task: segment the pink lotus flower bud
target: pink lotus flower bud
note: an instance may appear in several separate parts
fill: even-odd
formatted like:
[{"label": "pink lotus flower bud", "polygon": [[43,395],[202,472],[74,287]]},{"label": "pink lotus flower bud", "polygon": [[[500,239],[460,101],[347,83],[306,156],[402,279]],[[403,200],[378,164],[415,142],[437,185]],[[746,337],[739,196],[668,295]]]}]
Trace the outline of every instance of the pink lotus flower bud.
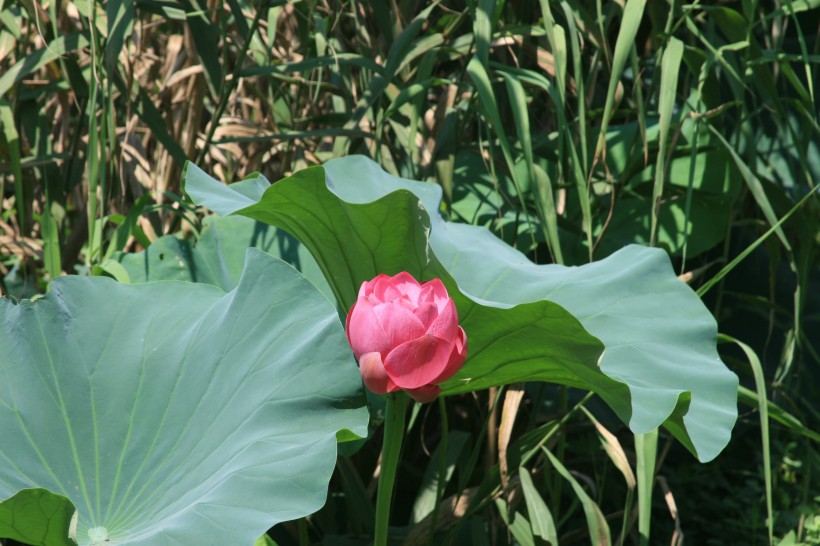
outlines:
[{"label": "pink lotus flower bud", "polygon": [[365,386],[377,395],[403,390],[418,402],[429,402],[435,399],[442,389],[436,385],[452,377],[462,366],[466,357],[467,343],[465,333],[458,323],[456,307],[440,280],[436,279],[421,284],[408,273],[402,272],[392,277],[382,274],[362,284],[356,302],[347,315],[346,330],[348,340],[358,361]]}]

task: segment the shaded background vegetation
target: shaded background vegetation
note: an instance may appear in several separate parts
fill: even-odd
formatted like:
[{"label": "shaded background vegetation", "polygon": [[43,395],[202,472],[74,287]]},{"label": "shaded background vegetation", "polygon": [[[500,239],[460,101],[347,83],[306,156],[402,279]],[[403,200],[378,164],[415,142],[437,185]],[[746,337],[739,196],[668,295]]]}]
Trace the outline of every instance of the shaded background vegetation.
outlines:
[{"label": "shaded background vegetation", "polygon": [[[667,249],[682,279],[701,293],[724,333],[749,345],[753,358],[731,344],[721,345],[725,362],[742,378],[741,413],[734,439],[718,460],[700,465],[680,446],[662,437],[653,515],[653,544],[666,544],[682,533],[688,544],[769,544],[765,489],[771,488],[773,542],[820,544],[820,459],[817,448],[820,347],[820,203],[813,191],[820,174],[820,129],[817,104],[820,14],[817,1],[751,2],[439,1],[322,2],[154,0],[0,2],[0,289],[4,296],[29,297],[46,290],[50,280],[61,274],[118,274],[113,256],[147,248],[161,235],[198,238],[202,215],[187,202],[179,182],[186,159],[228,182],[259,171],[272,180],[336,156],[365,153],[395,174],[442,185],[446,216],[486,227],[541,263],[583,264],[633,242]],[[501,407],[510,390],[464,397],[420,409],[407,445],[394,523],[409,545],[427,539],[418,504],[451,498],[436,521],[438,543],[538,544],[530,523],[535,509],[523,500],[516,462],[545,424],[558,424],[548,443],[607,517],[615,538],[624,530],[626,545],[638,542],[629,484],[601,446],[621,449],[635,466],[632,434],[592,401],[585,405],[621,443],[596,433],[593,419],[574,407],[580,394],[536,384],[519,387],[524,402]],[[379,442],[340,460],[327,508],[310,518],[273,531],[279,544],[365,544],[372,529],[373,474]],[[527,464],[537,490],[555,516],[562,544],[587,542],[589,533],[579,497],[538,457]],[[763,441],[753,367],[762,372],[772,422]],[[447,488],[436,492],[437,445],[447,430]],[[507,524],[496,507],[499,501],[517,506],[522,518]],[[509,469],[512,484],[502,491],[501,473]],[[505,430],[513,444],[505,451]]]}]

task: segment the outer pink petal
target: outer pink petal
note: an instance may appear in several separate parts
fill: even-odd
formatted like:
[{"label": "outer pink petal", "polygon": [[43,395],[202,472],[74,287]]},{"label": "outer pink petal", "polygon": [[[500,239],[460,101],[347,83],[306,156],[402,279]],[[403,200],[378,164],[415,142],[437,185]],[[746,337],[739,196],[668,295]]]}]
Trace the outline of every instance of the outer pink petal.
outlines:
[{"label": "outer pink petal", "polygon": [[436,399],[441,391],[440,387],[433,385],[428,385],[415,389],[407,389],[406,392],[415,400],[421,403],[426,403],[431,402]]},{"label": "outer pink petal", "polygon": [[380,274],[371,280],[363,282],[361,286],[358,294],[358,298],[361,299],[373,293],[376,285],[378,284],[378,282],[384,278],[388,278],[388,276],[384,274]]},{"label": "outer pink petal", "polygon": [[[421,336],[425,333],[425,327],[416,315],[409,309],[397,302],[378,304],[373,308],[373,312],[385,336],[386,346],[384,350],[388,352],[397,346],[408,341],[415,339]],[[386,352],[381,353],[386,357]]]},{"label": "outer pink petal", "polygon": [[448,365],[453,345],[434,336],[424,335],[416,339],[402,344],[390,351],[384,361],[385,370],[395,384],[404,389],[415,389],[433,383],[435,379],[443,373]]},{"label": "outer pink petal", "polygon": [[371,391],[377,394],[385,394],[390,391],[389,388],[391,382],[384,368],[380,354],[377,352],[370,352],[362,355],[359,361],[360,370],[364,385]]},{"label": "outer pink petal", "polygon": [[426,333],[437,337],[450,343],[454,343],[457,336],[459,328],[456,308],[453,301],[449,300],[444,304],[443,308],[439,308],[439,314],[435,321],[431,324]]},{"label": "outer pink petal", "polygon": [[390,301],[398,298],[402,296],[408,296],[415,301],[420,290],[420,286],[418,282],[413,276],[406,272],[401,272],[392,277],[384,275],[376,287],[376,293],[380,295],[384,294],[383,301]]},{"label": "outer pink petal", "polygon": [[435,302],[439,309],[441,311],[446,303],[451,300],[443,283],[437,278],[424,283],[420,297],[420,301],[430,301]]},{"label": "outer pink petal", "polygon": [[440,312],[434,302],[421,302],[413,311],[416,317],[418,317],[426,331],[434,323]]},{"label": "outer pink petal", "polygon": [[365,353],[372,352],[387,353],[391,347],[390,341],[379,321],[371,304],[365,300],[360,300],[351,308],[346,321],[346,333],[349,342],[357,359]]},{"label": "outer pink petal", "polygon": [[421,292],[421,286],[414,276],[405,271],[393,276],[390,281],[398,291],[415,305],[419,300],[419,292]]},{"label": "outer pink petal", "polygon": [[446,367],[438,377],[432,382],[437,383],[441,383],[449,379],[461,369],[466,358],[467,350],[467,340],[466,335],[462,328],[458,326],[458,335]]}]

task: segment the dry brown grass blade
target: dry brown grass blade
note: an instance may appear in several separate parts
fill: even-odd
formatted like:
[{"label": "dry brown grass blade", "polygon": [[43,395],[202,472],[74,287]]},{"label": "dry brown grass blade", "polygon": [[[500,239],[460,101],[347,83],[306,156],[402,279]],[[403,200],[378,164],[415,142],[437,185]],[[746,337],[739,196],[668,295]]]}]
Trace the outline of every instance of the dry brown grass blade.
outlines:
[{"label": "dry brown grass blade", "polygon": [[507,489],[509,485],[509,471],[507,455],[507,449],[509,445],[513,429],[520,405],[524,395],[524,385],[520,383],[510,386],[505,394],[498,434],[498,455],[500,475],[503,489]]},{"label": "dry brown grass blade", "polygon": [[605,427],[585,408],[581,407],[582,410],[593,423],[601,439],[602,444],[609,457],[624,477],[627,486],[630,490],[634,490],[637,484],[635,476],[626,454],[616,436]]},{"label": "dry brown grass blade", "polygon": [[5,255],[14,254],[21,258],[34,257],[42,256],[42,247],[40,242],[36,239],[25,237],[16,237],[5,235],[0,235],[0,255]]},{"label": "dry brown grass blade", "polygon": [[674,529],[670,544],[672,546],[682,546],[684,542],[684,535],[682,530],[681,521],[674,497],[672,492],[665,477],[659,474],[656,479],[662,490],[666,504],[673,519],[675,528]]},{"label": "dry brown grass blade", "polygon": [[0,219],[0,230],[5,233],[0,234],[0,256],[16,255],[21,259],[35,257],[42,258],[42,242],[34,238],[23,236],[16,224],[12,225]]},{"label": "dry brown grass blade", "polygon": [[684,272],[677,276],[680,280],[688,284],[697,279],[701,277],[713,266],[724,261],[722,258],[720,259],[713,260],[706,264],[693,270]]}]

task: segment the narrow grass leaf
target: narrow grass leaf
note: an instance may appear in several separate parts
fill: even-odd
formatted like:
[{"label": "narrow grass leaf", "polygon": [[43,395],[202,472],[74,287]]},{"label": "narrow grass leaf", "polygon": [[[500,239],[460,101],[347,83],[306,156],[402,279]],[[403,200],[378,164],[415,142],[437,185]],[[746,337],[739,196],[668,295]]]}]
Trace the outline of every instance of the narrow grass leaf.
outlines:
[{"label": "narrow grass leaf", "polygon": [[[816,443],[820,443],[820,433],[817,432],[807,427],[796,417],[780,406],[770,401],[767,401],[768,413],[768,417],[772,420],[805,437],[810,439]],[[760,404],[760,400],[757,392],[742,386],[738,386],[738,402],[747,406],[754,408],[758,408]]]},{"label": "narrow grass leaf", "polygon": [[626,498],[624,502],[624,513],[621,526],[621,533],[617,543],[622,545],[626,535],[627,529],[632,508],[632,499],[635,494],[635,488],[636,482],[634,473],[625,452],[617,437],[606,429],[583,405],[581,408],[593,424],[598,432],[598,439],[612,462],[621,473],[626,481]]},{"label": "narrow grass leaf", "polygon": [[639,133],[641,138],[644,152],[644,163],[648,165],[648,149],[649,145],[647,135],[647,122],[646,107],[643,95],[643,83],[640,77],[641,69],[636,48],[630,49],[630,59],[632,71],[635,76],[633,90],[635,106],[637,113]]},{"label": "narrow grass leaf", "polygon": [[[586,179],[571,132],[572,131],[562,131],[566,136],[566,145],[569,152],[569,157],[582,211],[583,230],[586,236],[589,258],[592,262],[592,243],[591,208]],[[508,79],[512,78],[517,81],[538,87],[545,91],[555,104],[559,127],[568,127],[569,123],[565,116],[564,107],[564,100],[554,85],[543,75],[528,69],[519,69],[491,63],[496,72]],[[551,188],[551,184],[545,172],[536,164],[536,176],[540,170],[547,179],[540,187],[544,191],[547,187]],[[554,209],[554,200],[552,190],[549,194],[541,197],[542,201],[552,203],[549,209]]]},{"label": "narrow grass leaf", "polygon": [[652,496],[657,455],[658,435],[658,430],[656,429],[647,433],[635,435],[635,445],[637,461],[638,516],[638,524],[641,546],[649,546],[652,500]]},{"label": "narrow grass leaf", "polygon": [[55,39],[44,47],[31,53],[20,60],[0,76],[0,96],[5,96],[9,89],[29,74],[56,60],[61,56],[69,52],[87,47],[89,42],[82,34],[72,33]]},{"label": "narrow grass leaf", "polygon": [[107,274],[116,280],[121,283],[128,284],[132,282],[132,280],[128,272],[122,264],[112,259],[106,258],[101,261],[99,265],[94,266],[93,270],[95,275],[100,275]]},{"label": "narrow grass leaf", "polygon": [[15,39],[19,40],[21,36],[21,29],[18,21],[11,9],[3,9],[3,2],[0,0],[0,23],[2,23],[2,28],[14,37]]},{"label": "narrow grass leaf", "polygon": [[787,250],[791,250],[791,245],[788,241],[778,222],[776,215],[760,181],[736,151],[723,136],[723,135],[710,124],[708,124],[709,130],[714,134],[729,153],[735,163],[752,195],[769,223],[774,229],[782,243]]},{"label": "narrow grass leaf", "polygon": [[535,546],[535,540],[531,525],[527,519],[520,513],[516,511],[509,515],[510,506],[501,498],[497,498],[495,502],[499,515],[511,534],[518,542],[520,546]]},{"label": "narrow grass leaf", "polygon": [[[348,121],[344,124],[344,129],[350,130],[358,127],[377,100],[381,98],[387,87],[404,62],[412,48],[413,42],[417,37],[432,10],[440,3],[436,1],[420,12],[399,34],[390,46],[383,73],[373,78],[357,103]],[[333,150],[337,155],[346,153],[350,141],[345,136],[335,140]],[[377,157],[381,152],[381,146],[377,150]],[[418,55],[422,54],[424,50],[419,50]]]},{"label": "narrow grass leaf", "polygon": [[600,508],[560,460],[547,449],[542,446],[542,450],[549,460],[552,465],[563,478],[569,482],[584,511],[592,546],[608,546],[612,544],[609,526]]},{"label": "narrow grass leaf", "polygon": [[152,13],[173,21],[186,21],[186,14],[184,10],[178,7],[178,4],[174,4],[155,1],[138,2],[140,12],[148,13]]},{"label": "narrow grass leaf", "polygon": [[[576,110],[581,163],[579,164],[577,157],[572,158],[573,168],[576,172],[584,173],[580,176],[576,175],[579,179],[586,181],[588,165],[587,116],[586,106],[585,83],[586,74],[583,69],[583,65],[579,39],[579,33],[571,7],[566,1],[562,1],[561,6],[564,12],[568,26],[568,34],[573,60],[573,72],[576,89]],[[587,217],[589,210],[589,195],[584,191],[582,198],[582,209],[585,215],[585,231],[587,228]],[[570,131],[565,131],[568,142],[572,142],[572,135]]]},{"label": "narrow grass leaf", "polygon": [[657,157],[652,202],[650,233],[650,246],[654,246],[656,242],[657,227],[666,173],[666,166],[668,138],[672,119],[679,73],[683,50],[683,43],[672,36],[663,54],[661,66],[661,79],[658,103],[659,123],[659,148]]},{"label": "narrow grass leaf", "polygon": [[[140,88],[137,92],[137,94],[133,108],[139,117],[148,127],[159,143],[162,144],[180,168],[184,163],[186,159],[186,154],[180,144],[168,131],[168,126],[163,118],[162,112],[155,106],[150,96],[145,89]],[[125,84],[116,77],[115,84],[120,92],[125,92]]]},{"label": "narrow grass leaf", "polygon": [[88,250],[85,262],[92,264],[100,258],[95,251],[100,247],[97,243],[101,240],[101,226],[98,220],[98,208],[99,196],[98,191],[100,179],[105,175],[105,152],[99,148],[104,147],[104,139],[105,122],[99,123],[98,118],[98,108],[101,83],[99,78],[102,72],[97,40],[92,40],[91,45],[91,58],[92,68],[90,72],[91,80],[89,85],[90,95],[86,112],[88,128],[87,163],[88,167],[86,199],[86,212],[88,228]]},{"label": "narrow grass leaf", "polygon": [[521,383],[510,386],[505,395],[498,432],[498,460],[499,470],[502,487],[507,488],[509,484],[509,470],[507,453],[511,438],[515,422],[524,394],[524,384]]},{"label": "narrow grass leaf", "polygon": [[43,258],[46,271],[52,280],[61,274],[61,270],[60,242],[59,237],[58,225],[51,213],[50,200],[46,200],[47,205],[46,210],[42,213],[40,222],[43,241]]},{"label": "narrow grass leaf", "polygon": [[418,82],[414,83],[400,90],[398,94],[393,98],[390,104],[383,114],[384,119],[390,118],[393,115],[404,105],[415,100],[420,97],[422,97],[429,91],[432,86],[444,85],[450,82],[447,80],[436,78],[431,78]]},{"label": "narrow grass leaf", "polygon": [[2,126],[2,141],[5,145],[11,166],[11,171],[14,178],[14,183],[15,203],[17,215],[17,220],[20,225],[27,225],[26,219],[27,217],[26,210],[25,189],[23,183],[19,134],[15,125],[14,114],[11,106],[5,98],[0,97],[0,126]]},{"label": "narrow grass leaf", "polygon": [[581,408],[587,416],[593,423],[598,433],[599,440],[613,463],[623,476],[627,486],[627,492],[625,498],[621,530],[617,544],[623,544],[627,531],[630,518],[635,488],[636,488],[636,479],[626,454],[616,436],[604,427],[583,405]]},{"label": "narrow grass leaf", "polygon": [[445,40],[441,33],[435,33],[428,36],[424,36],[415,41],[405,53],[398,64],[395,69],[396,73],[400,72],[414,60],[432,50],[443,44]]},{"label": "narrow grass leaf", "polygon": [[237,0],[228,0],[227,3],[233,16],[233,20],[237,27],[241,35],[247,35],[249,31],[248,23],[245,15],[242,11],[242,7]]},{"label": "narrow grass leaf", "polygon": [[555,46],[555,36],[554,31],[555,23],[549,2],[549,0],[539,0],[539,4],[544,22],[543,26],[549,43],[553,49]]},{"label": "narrow grass leaf", "polygon": [[555,41],[553,47],[553,57],[554,61],[559,94],[563,102],[566,96],[567,79],[567,51],[566,36],[563,27],[556,25],[553,32],[554,32]]},{"label": "narrow grass leaf", "polygon": [[[196,47],[196,53],[203,68],[207,84],[213,97],[219,97],[224,87],[223,71],[220,62],[221,56],[218,47],[220,40],[220,33],[217,25],[210,20],[211,13],[207,4],[198,0],[181,0],[181,4],[185,9],[187,23],[190,29],[190,35]],[[245,40],[245,45],[249,44],[250,40]]]},{"label": "narrow grass leaf", "polygon": [[229,136],[216,139],[211,142],[214,144],[245,143],[253,143],[302,140],[314,138],[329,137],[350,137],[368,139],[373,139],[374,135],[358,129],[332,128],[320,129],[304,131],[292,131],[286,130],[251,136]]},{"label": "narrow grass leaf", "polygon": [[[422,478],[419,493],[414,502],[410,521],[415,524],[419,523],[432,512],[437,503],[437,493],[439,484],[446,485],[452,478],[458,461],[471,435],[465,431],[453,430],[447,434],[446,441],[441,443],[431,454],[429,463]],[[444,473],[440,475],[440,463],[442,456],[442,446],[444,457]]]},{"label": "narrow grass leaf", "polygon": [[390,46],[385,67],[385,74],[390,79],[400,68],[404,62],[408,54],[413,49],[413,44],[426,22],[433,9],[438,5],[439,1],[435,1],[418,14],[396,38],[396,39]]},{"label": "narrow grass leaf", "polygon": [[804,203],[812,197],[820,190],[820,186],[816,186],[813,190],[809,192],[797,203],[779,220],[768,230],[719,271],[718,273],[696,291],[701,298],[706,293],[729,273],[755,249],[767,239],[771,235],[776,232],[782,232],[781,227]]},{"label": "narrow grass leaf", "polygon": [[519,143],[523,151],[530,183],[529,187],[535,186],[541,215],[541,221],[545,231],[545,236],[556,262],[563,265],[563,259],[560,244],[552,183],[547,173],[542,169],[536,170],[533,155],[527,97],[522,84],[518,79],[505,72],[499,72],[505,82],[510,102]]},{"label": "narrow grass leaf", "polygon": [[552,52],[555,71],[555,76],[558,83],[559,92],[557,96],[558,101],[557,108],[563,112],[564,108],[566,85],[566,75],[567,71],[566,66],[566,37],[563,28],[556,24],[549,4],[549,0],[539,0],[541,11],[544,21],[543,25]]},{"label": "narrow grass leaf", "polygon": [[105,5],[108,28],[108,34],[105,46],[105,54],[107,70],[111,74],[116,68],[117,58],[124,45],[126,38],[132,33],[135,16],[135,6],[133,1],[127,0],[109,0]]},{"label": "narrow grass leaf", "polygon": [[314,57],[301,61],[271,65],[246,67],[240,73],[242,77],[248,77],[264,75],[283,75],[293,73],[302,73],[325,67],[341,67],[350,66],[362,68],[374,74],[384,74],[384,67],[378,64],[372,59],[359,54],[347,52],[340,52],[333,55]]},{"label": "narrow grass leaf", "polygon": [[774,544],[773,533],[774,514],[773,507],[772,471],[771,450],[769,433],[768,400],[766,392],[766,382],[761,362],[754,350],[746,344],[730,336],[720,333],[717,339],[721,342],[730,342],[735,344],[743,351],[747,358],[753,374],[758,402],[758,409],[760,417],[761,435],[761,443],[763,459],[763,468],[766,499],[767,519],[766,523],[768,532],[769,544]]},{"label": "narrow grass leaf", "polygon": [[600,441],[609,458],[624,477],[627,487],[631,490],[636,487],[636,479],[626,454],[616,436],[613,434],[596,419],[592,413],[588,411],[585,407],[581,407],[581,409],[595,426]]},{"label": "narrow grass leaf", "polygon": [[116,229],[108,244],[104,257],[109,258],[116,252],[122,251],[125,247],[130,237],[135,233],[138,228],[137,222],[146,206],[151,201],[151,196],[146,194],[134,201],[125,218]]},{"label": "narrow grass leaf", "polygon": [[681,520],[678,508],[672,492],[665,477],[659,475],[657,478],[658,483],[661,488],[668,510],[674,522],[674,528],[670,543],[671,546],[683,546],[683,540],[684,536],[682,531]]},{"label": "narrow grass leaf", "polygon": [[646,0],[627,0],[622,17],[621,23],[617,38],[613,57],[611,73],[603,113],[596,152],[596,156],[602,152],[605,146],[605,136],[613,110],[616,90],[631,51],[634,46],[639,26],[643,16]]},{"label": "narrow grass leaf", "polygon": [[524,494],[533,534],[544,539],[552,546],[558,546],[557,532],[553,518],[550,511],[534,484],[531,476],[527,468],[523,466],[519,468],[519,477]]},{"label": "narrow grass leaf", "polygon": [[478,95],[479,107],[485,118],[489,120],[495,132],[511,177],[517,193],[522,210],[526,210],[526,205],[524,201],[524,191],[518,178],[510,143],[505,132],[505,126],[502,120],[486,67],[474,56],[467,65],[467,71],[476,89]]},{"label": "narrow grass leaf", "polygon": [[492,23],[494,10],[495,0],[478,0],[475,11],[473,30],[476,47],[476,55],[483,66],[488,66],[490,45],[492,36]]},{"label": "narrow grass leaf", "polygon": [[820,7],[820,0],[791,0],[793,1],[788,1],[771,12],[768,16],[773,17],[779,15],[780,13],[787,14],[793,14],[811,10]]},{"label": "narrow grass leaf", "polygon": [[[405,108],[409,119],[407,138],[404,141],[409,162],[408,169],[412,176],[418,176],[418,172],[422,168],[420,159],[421,151],[417,143],[417,138],[420,128],[424,136],[424,124],[420,123],[422,119],[426,95],[416,95]],[[422,82],[431,80],[437,57],[438,49],[425,54],[420,62],[415,74],[415,82]],[[438,182],[444,187],[448,205],[451,201],[452,193],[452,177],[438,177]],[[454,97],[448,88],[447,94],[448,98],[446,103],[440,106],[444,113],[443,118],[446,118],[447,112],[452,103],[448,97]],[[438,85],[450,86],[450,81],[436,79]],[[446,134],[438,133],[436,137],[436,145],[439,138],[446,138]],[[428,86],[433,84],[428,82]]]}]

